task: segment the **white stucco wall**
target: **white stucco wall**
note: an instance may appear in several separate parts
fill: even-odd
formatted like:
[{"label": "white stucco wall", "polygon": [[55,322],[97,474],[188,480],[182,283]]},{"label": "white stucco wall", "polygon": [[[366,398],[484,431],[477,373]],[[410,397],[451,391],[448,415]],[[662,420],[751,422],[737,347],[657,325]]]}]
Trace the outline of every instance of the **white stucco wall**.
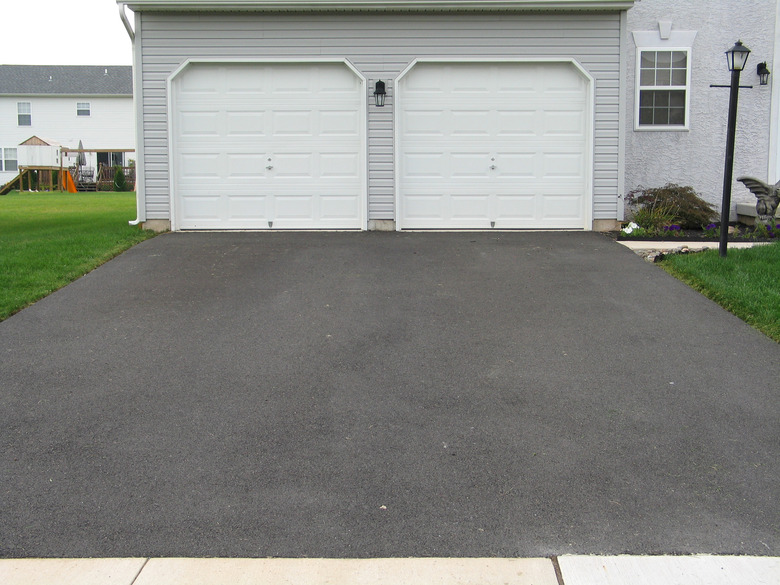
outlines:
[{"label": "white stucco wall", "polygon": [[[670,182],[694,187],[704,198],[720,207],[722,195],[729,88],[710,88],[710,84],[730,84],[730,77],[724,53],[739,39],[752,51],[739,85],[754,85],[753,89],[740,89],[734,167],[734,178],[745,174],[766,180],[769,165],[772,77],[768,86],[760,86],[755,66],[765,60],[774,77],[776,66],[773,62],[777,0],[746,0],[704,3],[699,0],[638,0],[628,13],[625,46],[628,72],[625,168],[625,192],[639,186],[658,187]],[[672,31],[696,31],[691,54],[690,122],[688,131],[635,131],[634,124],[636,73],[636,49],[633,31],[658,31],[658,20],[672,21]],[[732,217],[735,202],[756,202],[751,193],[735,180],[732,189]],[[773,182],[780,177],[768,177]]]}]

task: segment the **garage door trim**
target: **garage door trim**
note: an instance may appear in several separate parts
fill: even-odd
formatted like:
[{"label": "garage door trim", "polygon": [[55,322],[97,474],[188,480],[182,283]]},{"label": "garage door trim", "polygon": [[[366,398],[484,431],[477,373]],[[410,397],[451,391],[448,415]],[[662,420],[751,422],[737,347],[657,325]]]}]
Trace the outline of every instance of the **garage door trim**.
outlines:
[{"label": "garage door trim", "polygon": [[174,83],[185,71],[193,65],[211,64],[216,65],[249,65],[253,64],[264,65],[292,65],[343,64],[357,77],[361,89],[360,94],[361,105],[359,113],[360,145],[360,154],[363,160],[359,170],[361,174],[360,183],[359,209],[361,230],[366,230],[368,221],[368,177],[367,154],[367,105],[368,101],[366,89],[367,79],[347,58],[195,58],[186,60],[173,71],[166,79],[167,101],[168,162],[169,170],[169,200],[172,231],[181,230],[176,201],[178,196],[176,182],[177,174],[175,150],[174,128],[175,112]]},{"label": "garage door trim", "polygon": [[587,87],[585,119],[585,178],[584,208],[582,229],[591,231],[593,219],[593,172],[594,150],[595,80],[575,58],[542,57],[514,58],[453,58],[416,58],[398,75],[395,81],[394,127],[395,145],[395,199],[396,231],[404,230],[402,208],[402,172],[401,158],[403,153],[401,119],[402,105],[404,100],[401,82],[418,64],[487,64],[541,64],[548,63],[572,65],[585,80]]}]

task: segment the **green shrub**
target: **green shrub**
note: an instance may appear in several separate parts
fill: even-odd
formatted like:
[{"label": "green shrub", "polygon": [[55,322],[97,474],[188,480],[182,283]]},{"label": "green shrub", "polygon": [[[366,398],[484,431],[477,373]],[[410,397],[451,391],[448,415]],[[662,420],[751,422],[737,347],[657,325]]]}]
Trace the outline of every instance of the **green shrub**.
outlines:
[{"label": "green shrub", "polygon": [[121,192],[128,191],[124,172],[122,166],[116,166],[114,176],[114,191]]},{"label": "green shrub", "polygon": [[[692,187],[682,186],[670,183],[660,188],[649,188],[639,187],[629,192],[625,199],[634,221],[641,226],[654,229],[661,229],[665,225],[677,224],[683,229],[699,229],[715,220],[717,216],[716,210],[708,203],[701,198]],[[649,222],[647,226],[642,221]]]}]

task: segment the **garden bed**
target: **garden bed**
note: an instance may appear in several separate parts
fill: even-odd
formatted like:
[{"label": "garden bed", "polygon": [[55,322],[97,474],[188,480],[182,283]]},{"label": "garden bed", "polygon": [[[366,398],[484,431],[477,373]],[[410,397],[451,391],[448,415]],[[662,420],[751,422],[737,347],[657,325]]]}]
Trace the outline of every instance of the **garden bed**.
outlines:
[{"label": "garden bed", "polygon": [[[638,235],[627,234],[622,231],[609,232],[617,241],[650,241],[655,242],[660,241],[672,243],[677,242],[683,243],[688,242],[712,242],[717,245],[720,238],[719,226],[711,223],[713,227],[695,230],[691,229],[671,229],[661,230],[649,235],[644,234]],[[780,240],[780,222],[774,226],[749,226],[742,224],[736,224],[729,227],[728,242],[768,242]],[[677,226],[669,226],[673,228]]]}]

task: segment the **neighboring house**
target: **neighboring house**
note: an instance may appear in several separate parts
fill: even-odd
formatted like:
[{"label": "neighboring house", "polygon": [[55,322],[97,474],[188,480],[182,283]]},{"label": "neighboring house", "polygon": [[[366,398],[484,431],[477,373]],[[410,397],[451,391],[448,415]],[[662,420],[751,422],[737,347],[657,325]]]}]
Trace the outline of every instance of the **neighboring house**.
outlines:
[{"label": "neighboring house", "polygon": [[[737,2],[753,11],[683,0],[119,0],[120,13],[134,42],[138,163],[138,220],[153,228],[196,229],[612,229],[624,218],[623,195],[638,185],[660,186],[669,181],[692,185],[711,201],[720,200],[728,91],[708,86],[729,81],[723,53],[739,38],[754,51],[742,81],[757,87],[742,92],[735,172],[764,176],[777,172],[777,109],[768,87],[758,87],[754,66],[760,61],[774,62],[777,1]],[[653,86],[635,70],[652,58]],[[643,98],[643,108],[634,110],[636,96]],[[135,12],[131,26],[126,8]]]},{"label": "neighboring house", "polygon": [[[47,147],[46,161],[41,158],[42,149],[50,145],[77,149],[81,141],[84,149],[105,149],[101,152],[85,153],[86,165],[96,169],[99,163],[127,165],[134,154],[110,151],[134,149],[135,131],[132,91],[132,66],[66,66],[0,65],[0,154],[0,186],[17,176],[19,165],[27,164],[31,165],[52,160]],[[65,166],[76,162],[76,154],[62,161]],[[32,157],[30,161],[25,160],[26,156]]]}]

